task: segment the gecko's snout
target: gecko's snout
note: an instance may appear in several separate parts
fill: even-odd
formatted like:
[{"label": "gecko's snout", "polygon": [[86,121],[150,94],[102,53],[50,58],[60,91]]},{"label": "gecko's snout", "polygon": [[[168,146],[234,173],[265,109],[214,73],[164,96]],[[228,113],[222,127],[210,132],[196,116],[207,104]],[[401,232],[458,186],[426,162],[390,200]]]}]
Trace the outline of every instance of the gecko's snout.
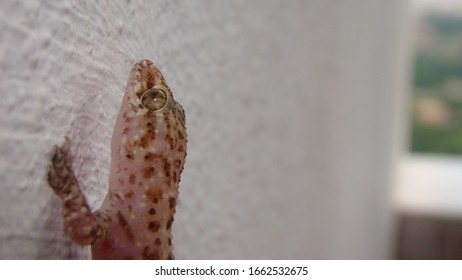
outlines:
[{"label": "gecko's snout", "polygon": [[133,65],[130,75],[130,80],[132,81],[131,85],[133,86],[133,93],[139,98],[148,90],[156,86],[161,85],[165,85],[165,81],[161,73],[157,67],[156,67],[152,61],[145,59],[143,59]]}]

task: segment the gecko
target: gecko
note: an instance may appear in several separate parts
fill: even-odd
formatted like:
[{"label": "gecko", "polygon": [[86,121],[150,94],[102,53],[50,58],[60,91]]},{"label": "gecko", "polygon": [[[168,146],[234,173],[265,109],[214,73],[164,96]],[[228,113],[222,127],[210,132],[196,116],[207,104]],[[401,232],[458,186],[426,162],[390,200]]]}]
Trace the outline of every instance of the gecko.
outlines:
[{"label": "gecko", "polygon": [[174,259],[172,240],[172,227],[179,191],[180,176],[185,163],[187,138],[185,123],[185,114],[182,107],[174,98],[159,69],[150,60],[141,60],[132,67],[113,132],[111,147],[111,161],[109,179],[109,189],[100,209],[92,212],[82,191],[72,166],[73,156],[70,150],[70,139],[66,136],[63,145],[54,147],[47,176],[48,184],[61,201],[64,229],[67,235],[78,245],[91,245],[92,259]]}]

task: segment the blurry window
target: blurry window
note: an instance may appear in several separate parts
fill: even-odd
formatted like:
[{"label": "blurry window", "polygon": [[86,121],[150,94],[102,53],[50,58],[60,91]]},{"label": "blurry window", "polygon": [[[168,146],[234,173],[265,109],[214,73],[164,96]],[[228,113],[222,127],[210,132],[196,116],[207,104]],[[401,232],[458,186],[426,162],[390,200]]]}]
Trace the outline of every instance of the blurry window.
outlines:
[{"label": "blurry window", "polygon": [[411,151],[416,152],[452,154],[462,154],[462,9],[436,9],[428,8],[418,13],[416,31],[416,47],[414,61],[414,70],[412,108],[412,120]]}]

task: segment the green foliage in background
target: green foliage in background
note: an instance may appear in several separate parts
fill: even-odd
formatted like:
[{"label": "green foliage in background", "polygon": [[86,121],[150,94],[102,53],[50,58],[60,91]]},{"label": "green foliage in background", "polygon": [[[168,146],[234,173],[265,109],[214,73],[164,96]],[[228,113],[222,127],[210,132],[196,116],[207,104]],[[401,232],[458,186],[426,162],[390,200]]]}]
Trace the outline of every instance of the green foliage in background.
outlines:
[{"label": "green foliage in background", "polygon": [[461,88],[452,89],[452,94],[448,94],[445,85],[450,80],[458,79],[462,82],[462,16],[447,15],[439,14],[430,14],[423,17],[424,35],[420,34],[414,66],[415,71],[414,82],[414,109],[420,97],[430,97],[443,103],[448,109],[452,117],[450,122],[443,125],[430,125],[420,122],[418,118],[413,113],[411,150],[415,152],[423,152],[453,154],[462,154],[462,83],[458,86]]},{"label": "green foliage in background", "polygon": [[415,122],[414,122],[413,126],[412,135],[412,151],[417,152],[424,152],[452,154],[462,154],[462,129],[459,127],[442,128],[436,127],[428,127],[422,126]]},{"label": "green foliage in background", "polygon": [[[423,88],[438,87],[450,77],[462,77],[462,57],[457,60],[446,59],[446,58],[426,53],[419,53],[416,58],[415,63],[415,73],[414,86],[418,88]],[[462,50],[462,44],[461,47]]]}]

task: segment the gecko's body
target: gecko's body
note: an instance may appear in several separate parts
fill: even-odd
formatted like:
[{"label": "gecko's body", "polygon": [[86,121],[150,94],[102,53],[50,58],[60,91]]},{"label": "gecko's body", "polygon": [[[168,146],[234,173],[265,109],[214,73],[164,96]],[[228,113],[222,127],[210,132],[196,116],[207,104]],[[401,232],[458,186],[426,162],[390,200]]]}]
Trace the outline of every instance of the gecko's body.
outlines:
[{"label": "gecko's body", "polygon": [[67,233],[75,242],[82,245],[91,244],[93,259],[173,259],[173,252],[171,230],[178,194],[178,186],[186,155],[186,133],[184,112],[180,104],[175,101],[159,70],[149,60],[142,60],[134,65],[131,71],[122,103],[115,125],[112,141],[112,153],[109,183],[109,191],[100,209],[92,213],[89,209],[72,170],[68,141],[61,147],[56,147],[49,173],[48,180],[55,193],[62,199],[63,205],[64,226]]}]

